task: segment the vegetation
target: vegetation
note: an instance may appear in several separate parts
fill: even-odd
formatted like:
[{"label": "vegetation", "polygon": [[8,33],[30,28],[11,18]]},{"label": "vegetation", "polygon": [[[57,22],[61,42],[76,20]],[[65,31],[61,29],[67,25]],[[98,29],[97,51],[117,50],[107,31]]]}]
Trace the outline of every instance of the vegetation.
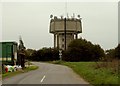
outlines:
[{"label": "vegetation", "polygon": [[[58,49],[46,48],[42,48],[42,49],[35,51],[37,50],[33,50],[33,51],[29,49],[28,51],[27,49],[27,58],[28,60],[37,61],[48,61],[59,60],[59,50]],[[31,53],[30,54],[30,52],[31,52]]]},{"label": "vegetation", "polygon": [[8,78],[16,75],[28,72],[34,70],[38,69],[38,66],[28,66],[30,67],[26,67],[24,70],[12,72],[8,72],[3,74],[2,75],[3,80],[4,78]]},{"label": "vegetation", "polygon": [[78,39],[74,40],[70,43],[68,48],[67,51],[66,50],[63,54],[63,60],[68,61],[96,61],[100,60],[100,58],[105,56],[104,51],[99,45],[94,45],[90,42],[84,39]]},{"label": "vegetation", "polygon": [[120,44],[118,44],[118,45],[115,49],[115,57],[119,59],[120,59]]},{"label": "vegetation", "polygon": [[109,60],[107,59],[111,60],[116,59],[120,59],[120,44],[118,44],[118,46],[116,48],[112,49],[106,50],[106,56],[105,60]]},{"label": "vegetation", "polygon": [[[81,38],[82,39],[77,39],[72,41],[69,45],[67,50],[62,52],[62,60],[67,61],[72,61],[70,62],[74,61],[72,62],[77,61],[75,62],[86,61],[111,61],[115,59],[120,59],[120,44],[114,49],[112,49],[104,51],[100,46],[101,45],[96,44],[92,44],[91,42]],[[59,57],[59,51],[56,47],[56,49],[52,48],[43,48],[38,50],[28,49],[26,51],[26,59],[34,61],[53,61],[61,59]]]},{"label": "vegetation", "polygon": [[[104,51],[100,46],[101,45],[94,45],[90,42],[84,39],[78,39],[74,40],[70,43],[68,48],[67,51],[63,51],[62,54],[63,54],[62,56],[62,60],[67,61],[98,61],[100,58],[105,56]],[[61,59],[59,57],[59,51],[56,47],[56,49],[52,48],[44,48],[37,50],[27,49],[26,52],[27,58],[28,60],[37,61],[52,61]]]}]

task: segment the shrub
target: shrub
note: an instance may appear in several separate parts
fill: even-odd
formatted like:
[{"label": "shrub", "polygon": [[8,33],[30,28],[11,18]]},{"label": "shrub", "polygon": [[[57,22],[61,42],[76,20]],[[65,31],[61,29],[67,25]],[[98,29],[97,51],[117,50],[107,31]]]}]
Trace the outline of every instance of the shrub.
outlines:
[{"label": "shrub", "polygon": [[64,51],[63,56],[63,60],[68,61],[96,61],[100,59],[100,58],[105,56],[104,51],[99,45],[94,45],[90,42],[84,39],[75,39],[77,40],[73,40],[69,45],[67,51]]}]

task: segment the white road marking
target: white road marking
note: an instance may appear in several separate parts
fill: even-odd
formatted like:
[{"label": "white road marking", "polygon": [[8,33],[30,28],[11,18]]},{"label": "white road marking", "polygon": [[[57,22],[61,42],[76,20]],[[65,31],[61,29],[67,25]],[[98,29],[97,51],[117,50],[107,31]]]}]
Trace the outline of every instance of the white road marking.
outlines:
[{"label": "white road marking", "polygon": [[44,75],[42,79],[41,80],[42,83],[43,81],[44,80],[46,76]]}]

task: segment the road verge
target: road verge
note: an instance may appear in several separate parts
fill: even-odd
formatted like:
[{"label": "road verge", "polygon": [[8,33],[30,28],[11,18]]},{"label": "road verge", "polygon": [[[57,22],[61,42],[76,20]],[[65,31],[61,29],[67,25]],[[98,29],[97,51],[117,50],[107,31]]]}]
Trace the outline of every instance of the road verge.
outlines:
[{"label": "road verge", "polygon": [[25,68],[25,69],[13,72],[8,72],[4,74],[2,74],[2,79],[9,78],[19,74],[25,73],[30,71],[38,69],[38,66],[33,65],[31,66]]},{"label": "road verge", "polygon": [[[96,68],[96,64],[97,66],[96,62],[70,62],[58,61],[54,61],[49,63],[64,65],[69,67],[81,77],[85,80],[89,82],[91,84],[95,86],[104,86],[108,85],[106,86],[113,85],[117,85],[119,84],[118,79],[119,81],[119,76],[118,78],[119,75],[117,71],[115,72],[111,72],[113,71],[109,68],[101,68],[103,67],[99,68]],[[102,62],[97,62],[100,63]]]}]

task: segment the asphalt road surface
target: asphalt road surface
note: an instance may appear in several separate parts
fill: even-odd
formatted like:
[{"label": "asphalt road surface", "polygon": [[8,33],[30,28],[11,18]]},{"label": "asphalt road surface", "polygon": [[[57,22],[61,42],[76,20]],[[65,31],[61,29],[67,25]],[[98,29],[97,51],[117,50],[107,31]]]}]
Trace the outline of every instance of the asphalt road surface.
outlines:
[{"label": "asphalt road surface", "polygon": [[36,70],[21,74],[17,75],[13,77],[4,79],[2,83],[5,84],[89,84],[80,77],[71,70],[73,69],[71,69],[66,66],[52,64],[46,63],[37,62],[33,62],[33,64],[37,65],[38,66],[40,67]]}]

